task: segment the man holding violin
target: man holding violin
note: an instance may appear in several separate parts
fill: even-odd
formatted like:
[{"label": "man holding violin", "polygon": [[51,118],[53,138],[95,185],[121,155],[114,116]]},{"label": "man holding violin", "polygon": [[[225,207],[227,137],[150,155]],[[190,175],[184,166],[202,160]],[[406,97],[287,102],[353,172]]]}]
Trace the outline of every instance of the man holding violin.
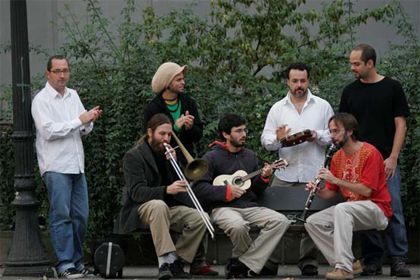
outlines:
[{"label": "man holding violin", "polygon": [[[273,105],[268,114],[263,132],[261,136],[261,144],[269,151],[278,151],[279,157],[288,159],[289,163],[288,168],[276,171],[272,186],[279,187],[303,187],[316,176],[317,172],[324,162],[325,146],[330,140],[327,124],[329,119],[333,114],[333,110],[327,101],[312,94],[309,88],[309,68],[303,63],[295,63],[288,66],[287,71],[287,83],[289,90],[285,97]],[[301,241],[299,266],[303,276],[313,276],[318,274],[317,268],[318,264],[316,259],[317,251],[312,240],[305,234]],[[273,254],[266,266],[273,269],[281,259]]]},{"label": "man holding violin", "polygon": [[[147,124],[147,135],[133,148],[126,153],[123,160],[123,167],[125,183],[124,202],[118,220],[118,232],[123,233],[128,233],[147,225],[150,229],[159,265],[159,279],[182,278],[191,278],[191,274],[185,273],[183,267],[184,261],[191,264],[190,273],[200,275],[217,275],[216,271],[211,270],[207,263],[200,261],[196,262],[196,255],[206,231],[206,226],[197,210],[190,207],[190,200],[186,193],[186,182],[178,179],[169,161],[165,146],[170,142],[173,131],[171,119],[164,114],[155,114]],[[170,230],[180,234],[175,244],[171,237]]]}]

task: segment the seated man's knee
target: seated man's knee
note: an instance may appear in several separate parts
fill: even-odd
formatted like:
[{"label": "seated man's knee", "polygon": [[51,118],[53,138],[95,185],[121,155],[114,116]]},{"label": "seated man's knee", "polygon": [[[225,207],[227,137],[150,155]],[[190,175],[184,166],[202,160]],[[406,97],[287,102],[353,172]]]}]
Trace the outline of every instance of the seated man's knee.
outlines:
[{"label": "seated man's knee", "polygon": [[336,205],[334,209],[334,216],[337,217],[345,215],[347,216],[347,214],[351,213],[353,211],[349,204],[347,203],[340,203]]},{"label": "seated man's knee", "polygon": [[169,216],[169,208],[167,204],[162,200],[151,200],[147,202],[147,206],[148,210],[147,209],[149,220],[151,220],[158,219],[163,216]]},{"label": "seated man's knee", "polygon": [[230,235],[241,235],[248,234],[250,229],[249,225],[244,221],[237,221],[228,225],[226,232]]},{"label": "seated man's knee", "polygon": [[317,217],[316,213],[314,214],[313,214],[306,218],[304,225],[305,229],[307,229],[309,227],[313,227],[317,225],[319,223]]},{"label": "seated man's knee", "polygon": [[163,210],[165,211],[169,209],[168,205],[162,200],[155,199],[147,202],[149,206],[157,210]]},{"label": "seated man's knee", "polygon": [[284,215],[280,213],[276,213],[276,215],[274,215],[267,221],[266,228],[276,228],[289,227],[291,223],[291,221]]}]

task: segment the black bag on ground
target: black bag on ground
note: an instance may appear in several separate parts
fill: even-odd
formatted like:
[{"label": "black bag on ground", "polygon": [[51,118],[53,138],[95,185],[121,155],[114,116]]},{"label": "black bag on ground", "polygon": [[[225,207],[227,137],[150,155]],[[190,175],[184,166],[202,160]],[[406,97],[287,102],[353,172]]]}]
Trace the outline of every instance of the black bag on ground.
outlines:
[{"label": "black bag on ground", "polygon": [[94,256],[94,264],[95,272],[99,274],[102,278],[122,278],[122,274],[123,268],[125,261],[125,256],[124,252],[121,247],[117,243],[111,242],[104,242],[98,246],[95,251]]}]

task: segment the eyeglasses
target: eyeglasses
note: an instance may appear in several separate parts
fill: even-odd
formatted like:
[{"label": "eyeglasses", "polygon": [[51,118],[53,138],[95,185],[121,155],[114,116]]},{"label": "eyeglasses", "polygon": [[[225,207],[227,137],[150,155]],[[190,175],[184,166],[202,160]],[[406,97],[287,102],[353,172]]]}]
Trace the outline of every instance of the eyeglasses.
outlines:
[{"label": "eyeglasses", "polygon": [[53,73],[56,74],[61,74],[61,73],[65,74],[69,74],[70,70],[68,69],[54,69],[50,71],[48,71]]},{"label": "eyeglasses", "polygon": [[246,129],[237,129],[230,131],[233,133],[238,133],[239,134],[244,133],[248,133],[248,129],[244,128]]}]

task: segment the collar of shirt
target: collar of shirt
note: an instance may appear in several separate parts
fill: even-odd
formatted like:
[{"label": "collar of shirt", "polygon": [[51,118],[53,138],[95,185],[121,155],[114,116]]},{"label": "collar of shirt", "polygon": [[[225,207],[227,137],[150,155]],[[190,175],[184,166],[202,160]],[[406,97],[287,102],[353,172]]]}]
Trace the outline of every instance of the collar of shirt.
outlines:
[{"label": "collar of shirt", "polygon": [[64,98],[71,97],[71,90],[70,92],[66,86],[65,88],[65,92],[63,96],[61,96],[61,94],[51,86],[47,80],[46,85],[46,87],[49,93],[50,92],[52,95],[52,97],[57,98]]},{"label": "collar of shirt", "polygon": [[[309,88],[307,90],[308,92],[307,97],[305,103],[303,107],[304,108],[311,102],[316,102],[316,101],[314,97]],[[293,106],[294,109],[294,106],[292,102],[290,95],[291,97],[290,89],[284,99],[284,105],[286,105]]]}]

